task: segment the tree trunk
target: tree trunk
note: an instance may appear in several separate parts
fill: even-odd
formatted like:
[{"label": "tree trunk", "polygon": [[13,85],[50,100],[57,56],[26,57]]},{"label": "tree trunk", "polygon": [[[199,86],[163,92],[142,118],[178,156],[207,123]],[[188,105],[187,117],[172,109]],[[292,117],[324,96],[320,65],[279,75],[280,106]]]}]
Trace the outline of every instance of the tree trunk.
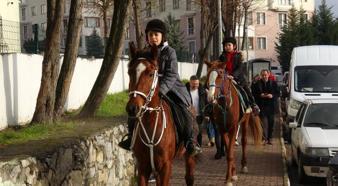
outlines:
[{"label": "tree trunk", "polygon": [[67,32],[67,38],[65,52],[62,65],[60,74],[58,79],[56,91],[56,97],[54,111],[54,120],[58,119],[63,113],[66,100],[68,96],[70,85],[72,79],[75,66],[78,53],[78,49],[80,40],[80,36],[83,21],[82,18],[82,0],[72,0],[71,3],[69,20],[69,24]]},{"label": "tree trunk", "polygon": [[140,0],[133,0],[132,3],[134,15],[135,26],[135,30],[137,46],[139,48],[143,48],[144,46],[144,42],[142,28],[139,20],[140,10]]},{"label": "tree trunk", "polygon": [[111,28],[110,34],[105,51],[105,55],[102,64],[99,74],[89,96],[83,108],[78,116],[81,117],[89,117],[93,116],[96,111],[103,100],[108,90],[119,63],[120,59],[119,57],[122,51],[125,29],[127,14],[128,7],[130,3],[130,0],[114,0],[114,11]]},{"label": "tree trunk", "polygon": [[104,41],[104,45],[105,47],[107,43],[108,33],[107,18],[107,10],[106,10],[102,12],[103,14],[103,20],[104,26],[103,24],[104,30],[104,35],[103,39]]},{"label": "tree trunk", "polygon": [[44,58],[42,64],[42,75],[40,88],[37,99],[35,111],[31,123],[52,122],[53,118],[54,107],[55,97],[55,91],[57,78],[59,67],[59,60],[60,41],[61,23],[63,19],[64,9],[65,0],[48,0],[47,3],[47,22],[46,41],[46,45],[44,53]]}]

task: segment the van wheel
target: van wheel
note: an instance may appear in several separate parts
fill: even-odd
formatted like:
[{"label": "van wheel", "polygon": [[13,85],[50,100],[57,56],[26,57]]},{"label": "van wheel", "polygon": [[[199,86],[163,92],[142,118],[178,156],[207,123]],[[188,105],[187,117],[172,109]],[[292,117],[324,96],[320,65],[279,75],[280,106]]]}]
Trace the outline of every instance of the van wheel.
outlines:
[{"label": "van wheel", "polygon": [[298,159],[298,166],[297,170],[298,176],[298,181],[300,184],[304,184],[305,182],[308,178],[308,177],[305,173],[304,171],[303,164],[302,156],[300,155]]}]

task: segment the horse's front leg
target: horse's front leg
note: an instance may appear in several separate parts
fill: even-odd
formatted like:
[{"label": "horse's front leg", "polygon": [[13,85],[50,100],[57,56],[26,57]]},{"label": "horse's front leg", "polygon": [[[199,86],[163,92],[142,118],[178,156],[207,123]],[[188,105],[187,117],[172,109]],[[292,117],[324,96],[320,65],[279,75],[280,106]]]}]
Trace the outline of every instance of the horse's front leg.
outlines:
[{"label": "horse's front leg", "polygon": [[245,122],[241,124],[242,136],[241,140],[242,146],[242,157],[241,164],[242,168],[241,172],[244,173],[248,173],[247,162],[246,150],[247,142],[247,133],[249,121],[249,120],[250,115],[245,121]]},{"label": "horse's front leg", "polygon": [[157,184],[155,185],[160,186],[167,186],[169,185],[170,175],[171,177],[172,165],[172,161],[166,161],[166,163],[164,163],[159,175],[160,177],[161,178],[157,179]]},{"label": "horse's front leg", "polygon": [[147,186],[148,184],[148,182],[151,172],[147,170],[142,168],[138,168],[138,186]]},{"label": "horse's front leg", "polygon": [[195,162],[195,158],[190,155],[186,152],[185,155],[185,162],[186,172],[185,176],[186,184],[187,186],[191,186],[194,185],[194,178]]},{"label": "horse's front leg", "polygon": [[226,184],[228,186],[232,186],[232,181],[236,181],[238,178],[236,174],[235,154],[235,144],[236,132],[238,128],[237,126],[230,130],[228,134],[229,140],[229,144],[227,147],[227,167]]}]

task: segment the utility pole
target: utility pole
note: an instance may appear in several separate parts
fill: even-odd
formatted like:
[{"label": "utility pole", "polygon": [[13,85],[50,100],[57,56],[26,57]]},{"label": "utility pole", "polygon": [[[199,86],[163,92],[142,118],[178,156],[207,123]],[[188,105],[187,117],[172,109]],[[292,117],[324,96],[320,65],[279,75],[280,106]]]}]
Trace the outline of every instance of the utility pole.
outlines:
[{"label": "utility pole", "polygon": [[221,54],[223,49],[222,48],[222,18],[221,3],[222,5],[221,0],[218,0],[217,3],[217,7],[218,11],[217,9],[218,17],[218,41],[219,55]]}]

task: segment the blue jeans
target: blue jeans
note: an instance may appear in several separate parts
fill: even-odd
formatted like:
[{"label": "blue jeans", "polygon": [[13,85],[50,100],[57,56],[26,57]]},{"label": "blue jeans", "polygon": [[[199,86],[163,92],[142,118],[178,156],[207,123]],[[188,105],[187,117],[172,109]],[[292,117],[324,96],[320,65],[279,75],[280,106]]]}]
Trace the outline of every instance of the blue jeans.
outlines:
[{"label": "blue jeans", "polygon": [[210,141],[211,138],[215,138],[215,129],[212,123],[210,122],[212,121],[209,121],[206,126],[207,130],[207,134]]}]

